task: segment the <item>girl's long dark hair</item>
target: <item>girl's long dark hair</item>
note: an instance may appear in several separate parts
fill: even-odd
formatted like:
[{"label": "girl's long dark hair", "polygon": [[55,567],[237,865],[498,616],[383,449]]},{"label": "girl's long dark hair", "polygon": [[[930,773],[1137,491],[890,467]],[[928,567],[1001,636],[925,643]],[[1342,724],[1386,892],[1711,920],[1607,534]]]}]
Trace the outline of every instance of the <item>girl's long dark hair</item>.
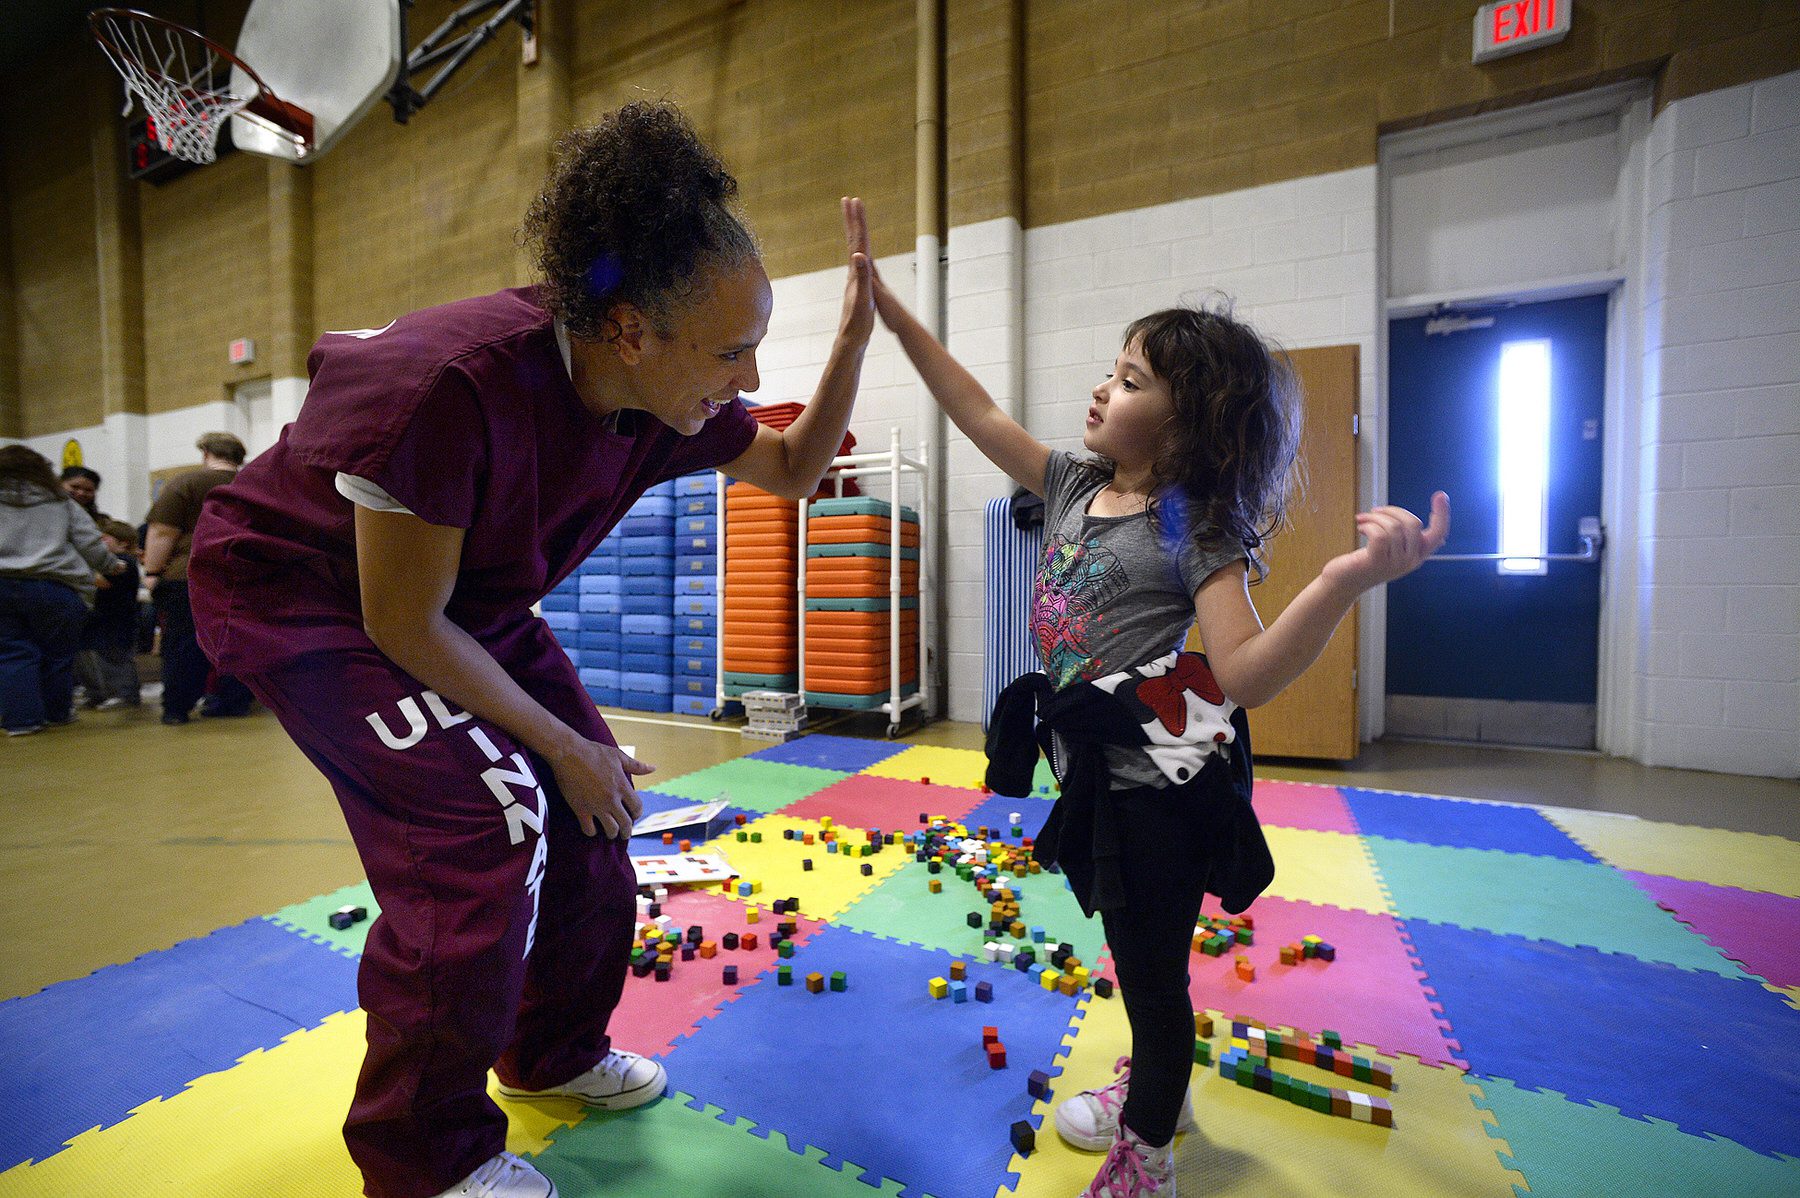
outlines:
[{"label": "girl's long dark hair", "polygon": [[1138,344],[1153,373],[1169,385],[1175,412],[1152,469],[1157,499],[1150,507],[1151,518],[1166,537],[1215,544],[1220,538],[1243,543],[1258,581],[1267,570],[1261,547],[1283,522],[1290,493],[1301,482],[1297,465],[1301,423],[1300,390],[1289,357],[1231,314],[1228,303],[1207,307],[1180,307],[1158,311],[1133,321],[1124,332],[1124,345]]}]

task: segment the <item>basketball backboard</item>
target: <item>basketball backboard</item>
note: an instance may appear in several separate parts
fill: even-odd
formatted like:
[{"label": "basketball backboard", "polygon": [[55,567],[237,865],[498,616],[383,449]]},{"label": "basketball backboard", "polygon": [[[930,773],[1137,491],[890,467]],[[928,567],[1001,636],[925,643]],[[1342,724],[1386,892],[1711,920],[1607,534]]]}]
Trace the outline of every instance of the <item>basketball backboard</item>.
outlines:
[{"label": "basketball backboard", "polygon": [[[306,142],[280,126],[246,109],[231,117],[231,136],[238,149],[305,164],[324,152],[382,99],[397,78],[406,55],[399,0],[253,0],[241,28],[235,51],[285,101],[311,114],[314,130]],[[232,69],[232,89],[243,86],[238,66]]]}]

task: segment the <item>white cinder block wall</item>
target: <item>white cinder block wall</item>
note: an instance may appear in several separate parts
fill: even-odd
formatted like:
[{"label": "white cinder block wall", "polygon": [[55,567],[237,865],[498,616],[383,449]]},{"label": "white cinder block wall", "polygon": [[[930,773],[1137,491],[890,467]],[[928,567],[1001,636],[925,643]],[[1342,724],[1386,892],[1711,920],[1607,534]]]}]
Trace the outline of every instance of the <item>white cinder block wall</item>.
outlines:
[{"label": "white cinder block wall", "polygon": [[1648,159],[1642,497],[1644,553],[1639,582],[1639,609],[1648,619],[1648,651],[1640,665],[1643,760],[1650,764],[1791,777],[1800,774],[1800,71],[1672,103],[1653,122]]}]

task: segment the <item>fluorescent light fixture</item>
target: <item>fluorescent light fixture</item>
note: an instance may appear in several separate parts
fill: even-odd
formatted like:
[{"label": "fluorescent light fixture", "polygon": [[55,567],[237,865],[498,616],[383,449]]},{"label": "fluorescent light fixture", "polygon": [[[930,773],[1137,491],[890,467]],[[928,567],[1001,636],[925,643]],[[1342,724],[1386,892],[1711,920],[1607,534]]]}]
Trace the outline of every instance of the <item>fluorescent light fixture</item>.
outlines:
[{"label": "fluorescent light fixture", "polygon": [[1545,574],[1547,565],[1541,558],[1547,551],[1547,505],[1551,361],[1551,342],[1546,339],[1506,341],[1501,349],[1498,379],[1499,470],[1499,552],[1505,556],[1497,563],[1501,574]]}]

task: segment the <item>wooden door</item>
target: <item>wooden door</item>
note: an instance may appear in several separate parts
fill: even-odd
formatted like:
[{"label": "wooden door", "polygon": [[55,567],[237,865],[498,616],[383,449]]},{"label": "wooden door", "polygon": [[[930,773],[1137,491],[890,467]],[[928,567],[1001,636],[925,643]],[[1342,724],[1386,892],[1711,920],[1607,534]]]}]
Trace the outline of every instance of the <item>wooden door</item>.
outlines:
[{"label": "wooden door", "polygon": [[[1359,492],[1355,417],[1358,409],[1359,355],[1357,346],[1331,346],[1290,352],[1302,386],[1304,421],[1301,455],[1308,476],[1305,492],[1288,507],[1289,525],[1266,545],[1267,580],[1250,588],[1250,595],[1265,625],[1272,622],[1330,558],[1357,548],[1354,520]],[[1350,759],[1358,755],[1357,608],[1345,617],[1318,660],[1277,698],[1250,713],[1253,749],[1257,756]],[[1198,647],[1197,634],[1190,636],[1190,647]]]}]

